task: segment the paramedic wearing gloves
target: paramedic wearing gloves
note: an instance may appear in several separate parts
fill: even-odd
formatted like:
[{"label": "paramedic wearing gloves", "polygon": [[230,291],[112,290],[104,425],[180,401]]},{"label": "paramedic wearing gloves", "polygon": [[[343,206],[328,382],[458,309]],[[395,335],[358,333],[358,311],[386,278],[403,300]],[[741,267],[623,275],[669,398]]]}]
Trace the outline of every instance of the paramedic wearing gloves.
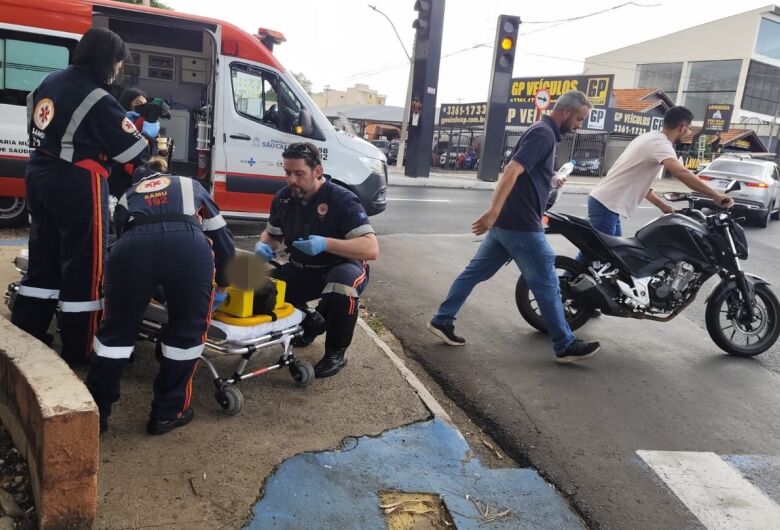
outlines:
[{"label": "paramedic wearing gloves", "polygon": [[[94,340],[94,352],[86,383],[99,408],[101,432],[105,431],[112,404],[119,399],[120,378],[133,350],[142,316],[156,288],[162,287],[167,301],[168,321],[160,334],[161,362],[153,389],[154,393],[147,433],[162,434],[189,423],[194,415],[190,405],[193,375],[202,352],[212,312],[226,297],[224,291],[228,284],[224,269],[235,253],[232,236],[216,205],[203,187],[193,179],[162,173],[167,168],[164,159],[154,158],[147,166],[160,172],[148,171],[146,166],[136,171],[135,175],[147,174],[130,188],[120,200],[114,213],[114,225],[118,238],[109,255],[104,286],[106,305],[105,314]],[[212,287],[216,278],[217,289]]]},{"label": "paramedic wearing gloves", "polygon": [[324,357],[315,365],[315,377],[322,378],[334,375],[347,365],[346,350],[351,342],[358,315],[359,297],[368,282],[369,271],[367,260],[376,260],[379,254],[378,242],[359,199],[347,189],[324,180],[319,149],[312,143],[291,143],[282,154],[287,184],[273,199],[268,224],[256,246],[256,254],[269,261],[274,255],[276,249],[284,245],[289,253],[289,262],[273,273],[275,277],[287,282],[286,300],[294,306],[302,308],[310,301],[320,298],[317,310],[325,319],[326,340]]},{"label": "paramedic wearing gloves", "polygon": [[108,188],[106,180],[114,163],[137,165],[148,144],[126,115],[125,111],[107,90],[118,74],[126,54],[125,43],[114,33],[104,28],[92,28],[86,32],[72,53],[72,64],[66,69],[48,75],[28,97],[28,128],[31,153],[26,168],[25,180],[31,224],[29,243],[29,268],[23,279],[12,312],[12,323],[40,340],[50,344],[52,338],[47,331],[58,304],[63,358],[70,364],[85,363],[88,359],[102,304],[101,288],[108,230]]}]

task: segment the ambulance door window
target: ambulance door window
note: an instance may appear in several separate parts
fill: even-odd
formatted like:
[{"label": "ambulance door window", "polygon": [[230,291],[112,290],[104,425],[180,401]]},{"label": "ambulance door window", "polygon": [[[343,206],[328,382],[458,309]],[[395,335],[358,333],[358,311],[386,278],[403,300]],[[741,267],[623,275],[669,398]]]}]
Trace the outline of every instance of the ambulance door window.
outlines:
[{"label": "ambulance door window", "polygon": [[36,88],[45,77],[51,73],[66,68],[69,62],[70,51],[76,42],[68,39],[57,38],[20,32],[0,31],[0,103],[16,105],[26,105],[26,95]]}]

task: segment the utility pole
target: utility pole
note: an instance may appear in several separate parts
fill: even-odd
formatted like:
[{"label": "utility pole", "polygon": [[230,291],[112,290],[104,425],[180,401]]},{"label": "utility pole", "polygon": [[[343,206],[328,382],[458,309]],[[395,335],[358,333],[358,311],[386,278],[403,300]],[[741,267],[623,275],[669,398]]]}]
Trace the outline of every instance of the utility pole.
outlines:
[{"label": "utility pole", "polygon": [[396,166],[402,166],[406,149],[405,145],[407,134],[412,91],[413,63],[411,57],[404,44],[392,20],[383,12],[374,6],[368,4],[368,7],[385,17],[392,27],[398,40],[401,45],[406,56],[410,64],[404,110],[402,115],[401,130],[399,144],[399,148],[396,162]]}]

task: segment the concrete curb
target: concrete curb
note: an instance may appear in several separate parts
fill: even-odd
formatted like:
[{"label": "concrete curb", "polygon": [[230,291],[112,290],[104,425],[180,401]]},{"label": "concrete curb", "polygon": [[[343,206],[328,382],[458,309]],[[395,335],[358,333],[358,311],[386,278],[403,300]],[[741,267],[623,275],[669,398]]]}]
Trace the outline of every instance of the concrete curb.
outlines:
[{"label": "concrete curb", "polygon": [[418,378],[390,348],[370,327],[362,318],[358,318],[358,324],[386,355],[396,367],[408,383],[418,395],[425,405],[431,412],[435,416],[449,423],[452,423],[450,416],[443,408]]},{"label": "concrete curb", "polygon": [[41,529],[66,528],[92,528],[96,516],[99,451],[98,410],[88,390],[68,366],[55,352],[16,327],[4,318],[0,318],[0,418],[11,434],[16,446],[29,465],[33,492]]}]

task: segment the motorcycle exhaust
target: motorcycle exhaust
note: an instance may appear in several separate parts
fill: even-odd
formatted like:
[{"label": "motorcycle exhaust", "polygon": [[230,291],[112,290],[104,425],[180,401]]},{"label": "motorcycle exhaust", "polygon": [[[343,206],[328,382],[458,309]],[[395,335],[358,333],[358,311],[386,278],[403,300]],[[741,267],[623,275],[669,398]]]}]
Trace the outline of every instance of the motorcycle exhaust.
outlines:
[{"label": "motorcycle exhaust", "polygon": [[585,274],[581,274],[569,284],[572,290],[584,303],[593,308],[602,310],[606,314],[615,315],[619,315],[623,312],[618,304],[614,302],[608,292],[603,285],[598,283],[592,276]]}]

